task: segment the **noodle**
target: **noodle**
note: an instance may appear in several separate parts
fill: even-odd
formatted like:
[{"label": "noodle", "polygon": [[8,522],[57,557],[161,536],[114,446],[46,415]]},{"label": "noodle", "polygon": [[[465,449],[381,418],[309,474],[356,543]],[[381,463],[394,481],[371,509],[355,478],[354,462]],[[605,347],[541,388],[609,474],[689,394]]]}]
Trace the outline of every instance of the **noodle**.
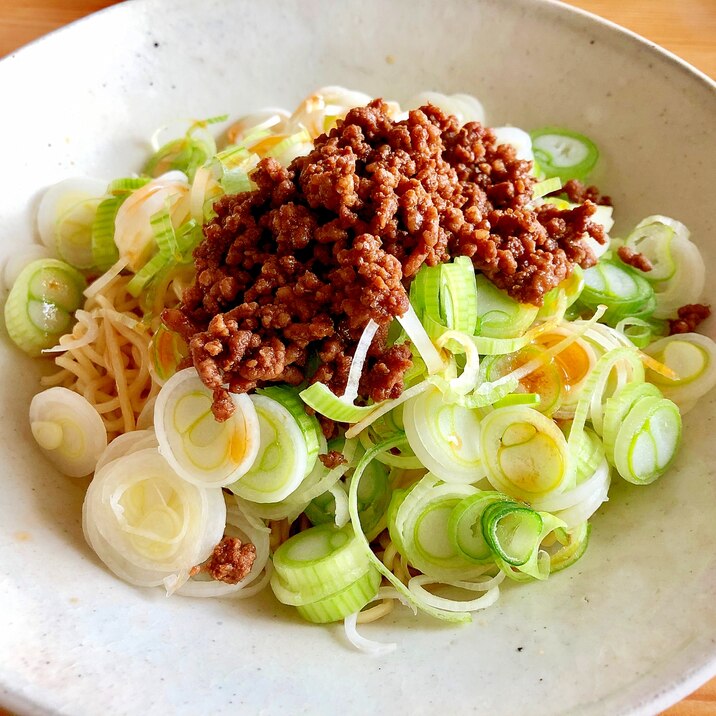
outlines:
[{"label": "noodle", "polygon": [[[59,371],[41,379],[43,387],[58,386],[67,387],[84,396],[96,409],[102,418],[110,440],[122,433],[136,429],[137,419],[148,401],[157,394],[159,387],[151,378],[149,353],[151,333],[141,321],[143,315],[139,300],[130,294],[126,287],[131,277],[117,276],[85,302],[85,308],[99,324],[100,330],[92,342],[69,350],[53,359]],[[71,333],[71,339],[82,338],[83,332]]]}]

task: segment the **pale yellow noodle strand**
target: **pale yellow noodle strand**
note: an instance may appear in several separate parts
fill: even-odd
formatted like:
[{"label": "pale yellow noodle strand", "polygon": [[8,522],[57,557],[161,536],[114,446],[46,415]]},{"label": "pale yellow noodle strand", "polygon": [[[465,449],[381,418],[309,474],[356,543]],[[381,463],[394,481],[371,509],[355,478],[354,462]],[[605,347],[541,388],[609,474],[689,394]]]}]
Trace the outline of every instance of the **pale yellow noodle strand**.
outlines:
[{"label": "pale yellow noodle strand", "polygon": [[381,603],[367,609],[358,613],[357,618],[357,623],[363,624],[377,621],[393,611],[395,607],[396,599],[383,599]]},{"label": "pale yellow noodle strand", "polygon": [[111,321],[105,319],[103,328],[104,327],[107,344],[109,363],[112,368],[112,373],[117,385],[117,390],[124,422],[124,432],[129,432],[135,428],[136,424],[136,420],[127,391],[126,379],[119,356],[119,348],[116,335]]}]

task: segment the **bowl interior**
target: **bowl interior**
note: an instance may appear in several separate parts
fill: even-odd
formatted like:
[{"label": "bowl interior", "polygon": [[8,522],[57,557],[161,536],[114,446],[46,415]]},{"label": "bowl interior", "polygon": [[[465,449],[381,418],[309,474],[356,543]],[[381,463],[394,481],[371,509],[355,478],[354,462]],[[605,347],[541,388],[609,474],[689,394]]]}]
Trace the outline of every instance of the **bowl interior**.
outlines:
[{"label": "bowl interior", "polygon": [[[377,660],[350,650],[339,627],[310,627],[269,597],[240,601],[167,600],[159,590],[136,590],[107,573],[84,543],[79,522],[84,483],[60,476],[37,453],[25,418],[30,397],[37,389],[38,367],[3,340],[0,361],[7,378],[0,383],[0,450],[5,476],[0,504],[0,614],[0,701],[30,712],[183,713],[304,713],[365,712],[376,709],[398,712],[589,714],[648,713],[672,703],[715,671],[716,613],[711,606],[716,588],[716,441],[711,439],[716,402],[706,397],[684,420],[684,447],[671,473],[647,489],[617,483],[594,521],[590,548],[578,564],[544,583],[506,587],[499,602],[465,627],[445,626],[403,610],[364,631],[372,638],[398,642],[397,652]],[[268,105],[293,107],[309,90],[336,83],[400,101],[421,90],[473,93],[483,101],[490,124],[532,128],[555,123],[590,135],[603,152],[596,183],[614,198],[617,236],[648,214],[666,214],[687,223],[709,266],[716,266],[715,221],[702,189],[713,183],[715,85],[648,44],[558,3],[532,0],[364,1],[359,5],[312,0],[302,2],[206,0],[137,0],[112,8],[46,38],[0,63],[0,94],[13,100],[4,116],[6,170],[0,174],[0,257],[6,258],[34,238],[33,211],[42,188],[71,175],[110,178],[140,169],[152,131],[175,118],[238,115]]]}]

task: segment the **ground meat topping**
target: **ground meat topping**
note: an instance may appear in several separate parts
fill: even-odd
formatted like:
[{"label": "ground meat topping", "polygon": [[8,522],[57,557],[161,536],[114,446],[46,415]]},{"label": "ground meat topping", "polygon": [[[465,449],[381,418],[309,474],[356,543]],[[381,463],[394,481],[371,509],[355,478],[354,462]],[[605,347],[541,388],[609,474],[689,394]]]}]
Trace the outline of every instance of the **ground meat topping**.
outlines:
[{"label": "ground meat topping", "polygon": [[256,558],[256,547],[250,543],[242,543],[240,539],[233,537],[224,537],[215,547],[211,556],[205,563],[192,569],[190,573],[191,577],[202,571],[206,571],[213,579],[230,584],[236,584],[248,575]]},{"label": "ground meat topping", "polygon": [[597,187],[593,186],[588,186],[575,179],[571,179],[566,182],[563,187],[549,196],[565,196],[567,201],[580,204],[586,201],[590,201],[598,205],[612,206],[612,202],[611,197],[602,195]]},{"label": "ground meat topping", "polygon": [[[180,308],[164,312],[164,322],[187,340],[193,362],[204,383],[213,391],[215,418],[225,420],[234,408],[227,392],[245,392],[270,382],[297,383],[320,380],[339,394],[345,386],[355,345],[370,318],[379,324],[360,386],[360,398],[377,400],[400,395],[411,360],[408,346],[389,346],[386,326],[409,307],[406,288],[423,263],[435,265],[460,255],[471,257],[474,267],[519,301],[541,305],[544,294],[568,276],[574,264],[587,268],[596,261],[584,237],[605,241],[602,228],[590,220],[597,207],[591,200],[573,210],[533,205],[531,163],[518,159],[511,145],[497,145],[493,131],[473,122],[460,127],[457,120],[430,105],[411,112],[406,120],[393,122],[383,101],[352,110],[329,134],[316,138],[314,150],[283,168],[274,159],[262,159],[252,176],[257,190],[220,199],[215,205],[216,217],[204,227],[204,240],[195,251],[196,281],[184,294]],[[314,355],[322,361],[316,370]]]},{"label": "ground meat topping", "polygon": [[653,265],[649,259],[644,255],[626,246],[620,246],[617,251],[619,259],[624,263],[634,268],[643,272],[648,272],[653,270]]},{"label": "ground meat topping", "polygon": [[711,315],[711,310],[709,306],[702,304],[689,304],[679,308],[677,312],[678,319],[669,320],[669,335],[694,332],[699,324]]}]

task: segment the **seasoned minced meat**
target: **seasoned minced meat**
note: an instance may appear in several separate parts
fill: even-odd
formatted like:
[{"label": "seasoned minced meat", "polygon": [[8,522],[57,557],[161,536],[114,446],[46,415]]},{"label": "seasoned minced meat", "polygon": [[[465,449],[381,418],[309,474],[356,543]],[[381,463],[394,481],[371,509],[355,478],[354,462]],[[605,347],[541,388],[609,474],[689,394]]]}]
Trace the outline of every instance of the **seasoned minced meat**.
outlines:
[{"label": "seasoned minced meat", "polygon": [[370,318],[381,326],[370,350],[359,391],[360,398],[378,400],[399,395],[411,361],[409,347],[388,345],[387,324],[408,309],[407,286],[422,264],[435,265],[459,255],[470,256],[475,268],[520,301],[541,305],[544,294],[568,276],[574,263],[589,268],[595,260],[583,237],[605,240],[601,227],[590,220],[597,206],[590,202],[567,212],[549,205],[533,207],[530,163],[518,159],[511,145],[496,145],[493,132],[474,122],[460,128],[456,119],[429,105],[411,112],[406,120],[394,123],[380,99],[353,111],[328,134],[317,138],[314,150],[283,168],[272,158],[261,161],[252,176],[257,190],[220,199],[215,206],[216,217],[204,227],[205,239],[195,251],[196,281],[185,293],[180,308],[164,312],[165,324],[182,334],[189,344],[192,360],[205,384],[214,391],[214,416],[225,420],[234,409],[226,391],[244,392],[267,383],[284,382],[295,385],[307,379],[325,381],[337,394],[343,391],[357,341]]},{"label": "seasoned minced meat", "polygon": [[550,196],[565,196],[567,200],[573,203],[583,203],[588,200],[599,205],[612,206],[612,202],[611,197],[602,195],[597,187],[593,186],[588,186],[575,179],[571,179],[566,182],[562,188],[552,193]]},{"label": "seasoned minced meat", "polygon": [[195,567],[190,571],[191,576],[205,570],[213,579],[230,584],[236,584],[248,575],[256,558],[256,547],[250,543],[242,543],[240,539],[233,537],[224,537],[215,547],[209,559],[201,565]]},{"label": "seasoned minced meat", "polygon": [[649,259],[644,255],[626,246],[620,246],[617,251],[619,259],[624,263],[634,268],[643,272],[648,272],[653,270],[653,265]]},{"label": "seasoned minced meat", "polygon": [[669,320],[669,335],[694,332],[699,324],[711,315],[711,310],[708,305],[700,304],[689,304],[679,308],[677,312],[678,319]]}]

